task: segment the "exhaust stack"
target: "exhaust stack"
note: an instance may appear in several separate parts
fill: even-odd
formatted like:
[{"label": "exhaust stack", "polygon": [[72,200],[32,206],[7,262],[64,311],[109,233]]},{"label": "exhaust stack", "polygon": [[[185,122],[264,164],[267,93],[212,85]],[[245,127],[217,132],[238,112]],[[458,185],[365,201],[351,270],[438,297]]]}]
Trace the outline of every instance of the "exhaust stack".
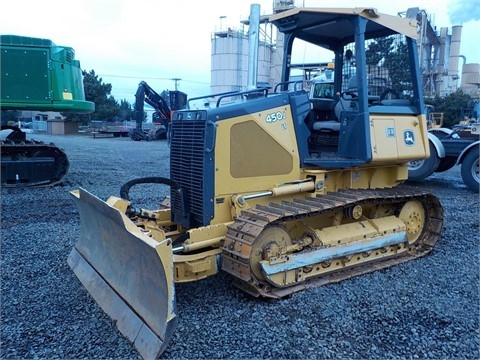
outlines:
[{"label": "exhaust stack", "polygon": [[260,17],[260,4],[251,4],[250,10],[249,25],[249,52],[248,63],[247,86],[247,90],[252,90],[257,88],[258,62],[259,33]]}]

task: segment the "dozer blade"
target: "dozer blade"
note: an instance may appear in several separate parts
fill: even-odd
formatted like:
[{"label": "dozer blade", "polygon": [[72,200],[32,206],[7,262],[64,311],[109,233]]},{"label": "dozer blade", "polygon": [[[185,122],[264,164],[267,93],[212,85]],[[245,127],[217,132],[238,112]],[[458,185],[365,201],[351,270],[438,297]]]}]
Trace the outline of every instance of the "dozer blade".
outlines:
[{"label": "dozer blade", "polygon": [[106,313],[113,319],[121,333],[131,341],[142,357],[149,359],[157,358],[167,346],[176,325],[172,254],[171,241],[168,239],[159,243],[144,234],[120,211],[84,190],[71,191],[79,210],[81,227],[80,239],[72,250],[68,259],[68,263],[87,290]]}]

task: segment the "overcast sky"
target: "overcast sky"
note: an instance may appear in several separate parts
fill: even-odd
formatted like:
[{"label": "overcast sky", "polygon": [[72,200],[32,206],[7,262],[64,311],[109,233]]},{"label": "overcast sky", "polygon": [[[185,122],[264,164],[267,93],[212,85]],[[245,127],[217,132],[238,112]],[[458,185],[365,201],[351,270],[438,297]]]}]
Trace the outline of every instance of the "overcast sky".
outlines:
[{"label": "overcast sky", "polygon": [[[107,83],[112,83],[112,93],[118,101],[125,99],[132,103],[139,81],[144,80],[157,91],[174,90],[174,78],[180,78],[179,89],[191,97],[208,94],[210,81],[211,34],[221,27],[241,28],[240,20],[248,19],[251,3],[260,4],[262,15],[271,13],[273,0],[169,0],[36,0],[2,1],[0,8],[0,33],[51,39],[55,44],[73,47],[83,70],[94,70]],[[379,12],[395,15],[412,7],[423,9],[430,15],[437,29],[448,26],[450,34],[452,25],[463,25],[460,54],[466,56],[467,63],[480,63],[480,48],[478,38],[480,30],[480,0],[362,0],[334,0],[334,7],[376,7]],[[325,7],[326,0],[295,1],[299,5]],[[331,59],[318,59],[325,62]]]}]

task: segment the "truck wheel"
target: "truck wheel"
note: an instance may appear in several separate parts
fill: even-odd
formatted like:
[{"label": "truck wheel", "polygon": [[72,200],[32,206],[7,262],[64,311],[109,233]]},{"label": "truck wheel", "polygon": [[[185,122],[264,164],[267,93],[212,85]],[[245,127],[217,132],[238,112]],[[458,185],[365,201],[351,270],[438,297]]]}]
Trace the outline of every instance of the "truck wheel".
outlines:
[{"label": "truck wheel", "polygon": [[455,166],[457,159],[456,157],[446,157],[442,159],[440,159],[439,165],[435,171],[436,172],[443,172],[448,170]]},{"label": "truck wheel", "polygon": [[461,168],[461,174],[464,184],[471,190],[479,194],[480,179],[479,166],[479,154],[478,149],[472,149],[465,157],[462,163]]},{"label": "truck wheel", "polygon": [[422,181],[429,176],[435,172],[439,165],[440,161],[434,145],[429,140],[430,156],[428,159],[416,160],[410,161],[408,167],[408,180],[417,182]]}]

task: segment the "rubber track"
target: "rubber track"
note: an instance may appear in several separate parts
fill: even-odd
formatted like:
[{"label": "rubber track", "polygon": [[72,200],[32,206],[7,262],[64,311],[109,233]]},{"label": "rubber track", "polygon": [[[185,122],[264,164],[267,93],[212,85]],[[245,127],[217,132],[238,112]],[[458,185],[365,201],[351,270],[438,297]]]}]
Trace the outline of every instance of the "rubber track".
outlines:
[{"label": "rubber track", "polygon": [[[267,206],[258,205],[254,208],[243,211],[228,228],[222,252],[222,269],[235,277],[235,285],[252,295],[279,298],[309,287],[325,285],[384,268],[416,258],[423,256],[430,252],[440,236],[443,224],[443,210],[438,198],[426,192],[414,188],[398,186],[392,189],[368,190],[344,190],[315,197],[306,197],[278,203],[271,203]],[[300,283],[287,288],[270,288],[256,279],[250,268],[250,255],[257,237],[268,226],[290,221],[323,214],[359,204],[400,204],[414,199],[420,201],[426,210],[424,231],[415,244],[409,247],[409,251],[380,261],[368,263],[349,268]]]}]

